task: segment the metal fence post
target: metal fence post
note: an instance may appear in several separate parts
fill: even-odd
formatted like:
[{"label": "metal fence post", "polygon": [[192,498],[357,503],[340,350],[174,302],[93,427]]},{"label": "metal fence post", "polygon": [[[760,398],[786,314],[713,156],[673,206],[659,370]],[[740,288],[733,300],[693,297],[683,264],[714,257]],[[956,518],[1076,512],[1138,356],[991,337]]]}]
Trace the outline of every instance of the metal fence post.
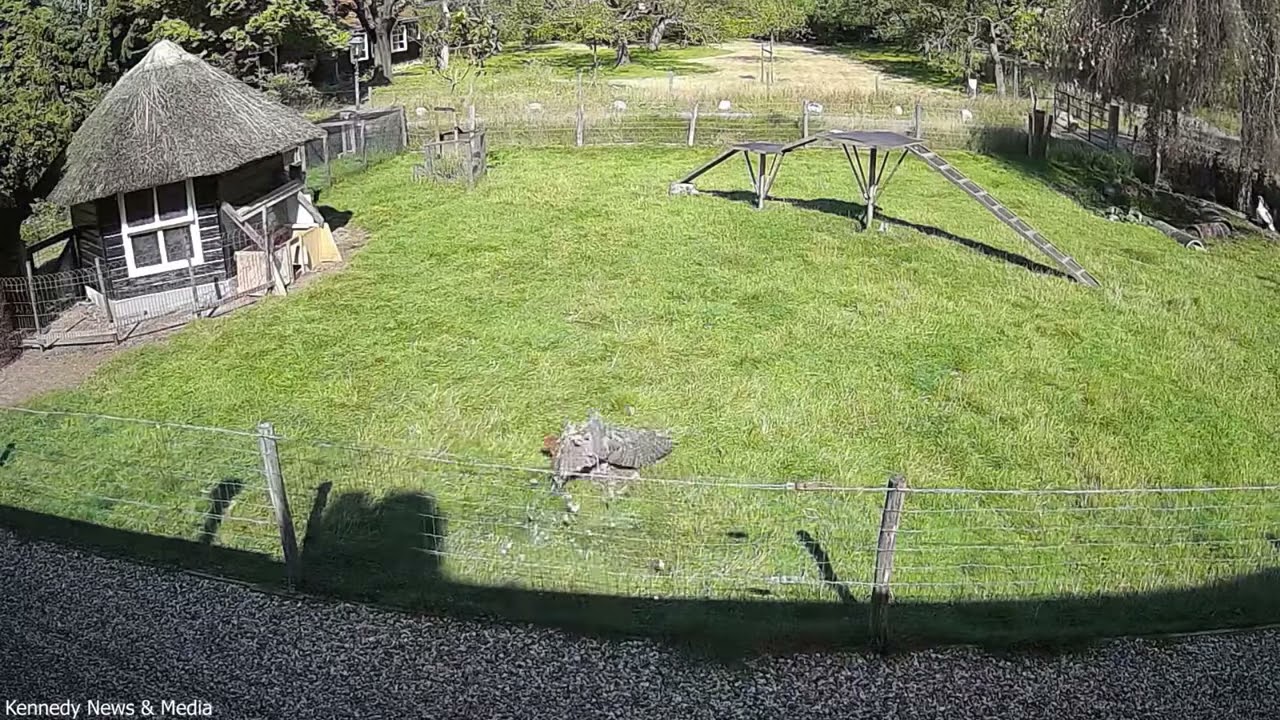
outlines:
[{"label": "metal fence post", "polygon": [[696,128],[699,112],[699,107],[700,103],[695,102],[691,113],[687,136],[687,145],[692,148],[695,144]]},{"label": "metal fence post", "polygon": [[38,300],[35,288],[34,277],[34,265],[33,260],[28,260],[25,267],[28,291],[28,295],[32,308],[32,313],[37,337],[43,334],[40,319],[40,315],[38,305]]},{"label": "metal fence post", "polygon": [[300,578],[299,555],[293,522],[280,466],[277,442],[272,423],[262,421],[258,426],[258,442],[269,495],[279,531],[286,570],[286,578],[289,585],[294,586]]},{"label": "metal fence post", "polygon": [[891,580],[896,540],[907,482],[904,475],[896,475],[890,478],[883,509],[878,539],[870,611],[870,630],[874,647],[881,651],[887,649],[889,641],[889,628],[888,607],[891,600]]},{"label": "metal fence post", "polygon": [[117,345],[120,341],[119,328],[115,321],[114,315],[114,311],[111,305],[111,301],[106,282],[105,275],[102,269],[101,258],[95,258],[94,261],[95,272],[98,284],[98,289],[103,299],[103,305],[108,324],[111,326]]},{"label": "metal fence post", "polygon": [[914,138],[918,140],[923,139],[923,106],[921,101],[918,97],[915,102],[914,113]]}]

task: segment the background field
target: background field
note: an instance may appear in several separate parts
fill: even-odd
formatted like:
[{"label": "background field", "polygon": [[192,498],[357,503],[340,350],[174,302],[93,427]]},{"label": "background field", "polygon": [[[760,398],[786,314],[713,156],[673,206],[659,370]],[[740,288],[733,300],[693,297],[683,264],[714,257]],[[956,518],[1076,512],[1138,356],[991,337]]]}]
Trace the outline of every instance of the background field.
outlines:
[{"label": "background field", "polygon": [[[908,498],[896,596],[917,601],[1041,598],[1182,589],[1275,567],[1280,514],[1274,493],[1037,495],[1041,489],[1108,490],[1271,485],[1280,467],[1280,327],[1270,318],[1280,289],[1280,257],[1273,246],[1244,240],[1190,253],[1150,229],[1102,220],[1048,186],[1061,167],[1035,178],[991,158],[956,153],[955,163],[1087,267],[1104,285],[1093,291],[1026,266],[1039,258],[1003,226],[922,166],[907,163],[884,200],[887,232],[858,233],[853,185],[840,155],[816,150],[790,157],[763,213],[745,203],[746,172],[731,163],[701,179],[702,197],[668,198],[667,183],[707,159],[705,150],[499,150],[477,191],[409,182],[411,158],[395,159],[347,180],[320,198],[374,236],[348,269],[289,297],[216,321],[196,323],[163,344],[125,354],[79,390],[43,398],[36,406],[246,429],[265,419],[275,422],[301,535],[314,535],[312,548],[353,546],[398,558],[390,588],[346,567],[348,591],[370,599],[402,599],[427,571],[464,583],[671,597],[839,600],[796,533],[816,538],[855,600],[865,599],[882,495],[876,492],[785,492],[771,485],[796,480],[874,490],[899,471],[918,489],[1026,490],[1030,495],[914,495]],[[0,502],[111,527],[197,538],[212,488],[232,477],[250,487],[234,501],[243,525],[214,529],[218,544],[270,551],[274,542],[253,438],[174,431],[121,431],[109,423],[1,416],[0,430],[17,448],[3,471],[28,482],[3,486]],[[680,445],[671,458],[620,497],[581,482],[572,488],[576,510],[546,492],[546,477],[497,466],[544,467],[540,439],[595,407],[613,421],[671,429]],[[439,451],[482,461],[441,464]]]}]

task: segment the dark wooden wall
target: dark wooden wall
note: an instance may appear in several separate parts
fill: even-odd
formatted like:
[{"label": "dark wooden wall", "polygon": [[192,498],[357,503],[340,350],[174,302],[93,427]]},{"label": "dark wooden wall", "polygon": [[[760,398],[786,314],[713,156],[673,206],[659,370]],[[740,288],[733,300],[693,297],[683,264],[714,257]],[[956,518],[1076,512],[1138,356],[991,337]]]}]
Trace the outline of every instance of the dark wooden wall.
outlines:
[{"label": "dark wooden wall", "polygon": [[[125,256],[117,200],[113,197],[98,200],[95,204],[98,232],[93,242],[95,250],[87,252],[82,244],[83,261],[91,266],[94,257],[102,257],[114,299],[122,299],[189,286],[188,270],[184,268],[133,278],[129,277]],[[227,277],[227,264],[223,252],[223,234],[219,214],[219,200],[217,177],[206,177],[193,180],[204,262],[194,267],[195,280],[203,285]],[[82,211],[84,217],[88,218],[87,211]]]}]

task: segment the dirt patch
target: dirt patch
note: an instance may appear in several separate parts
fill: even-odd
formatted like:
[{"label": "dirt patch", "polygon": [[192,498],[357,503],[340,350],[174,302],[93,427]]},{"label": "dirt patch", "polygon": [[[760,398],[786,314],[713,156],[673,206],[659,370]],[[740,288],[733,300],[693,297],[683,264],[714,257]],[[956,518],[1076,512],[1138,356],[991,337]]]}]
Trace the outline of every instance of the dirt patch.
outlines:
[{"label": "dirt patch", "polygon": [[[79,385],[114,356],[140,346],[161,342],[185,326],[188,321],[170,319],[149,327],[140,327],[120,343],[58,346],[45,351],[27,349],[8,365],[0,366],[0,405],[19,405],[48,392],[70,389]],[[361,228],[346,226],[334,231],[334,237],[344,260],[323,266],[297,279],[290,288],[294,290],[305,288],[319,278],[344,269],[354,254],[368,242],[369,234]],[[254,300],[248,298],[219,309],[213,317],[225,317],[238,309],[252,305]]]}]

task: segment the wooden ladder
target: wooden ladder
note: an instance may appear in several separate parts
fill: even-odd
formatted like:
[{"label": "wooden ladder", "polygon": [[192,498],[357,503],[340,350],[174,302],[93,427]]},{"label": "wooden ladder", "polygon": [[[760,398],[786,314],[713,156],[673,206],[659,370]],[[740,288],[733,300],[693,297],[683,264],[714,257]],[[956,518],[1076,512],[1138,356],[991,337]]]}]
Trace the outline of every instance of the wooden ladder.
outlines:
[{"label": "wooden ladder", "polygon": [[908,149],[932,168],[962,190],[1059,266],[1069,276],[1087,287],[1100,287],[1098,281],[1074,259],[1058,250],[1050,241],[976,183],[969,179],[938,155],[922,145],[911,145]]}]

